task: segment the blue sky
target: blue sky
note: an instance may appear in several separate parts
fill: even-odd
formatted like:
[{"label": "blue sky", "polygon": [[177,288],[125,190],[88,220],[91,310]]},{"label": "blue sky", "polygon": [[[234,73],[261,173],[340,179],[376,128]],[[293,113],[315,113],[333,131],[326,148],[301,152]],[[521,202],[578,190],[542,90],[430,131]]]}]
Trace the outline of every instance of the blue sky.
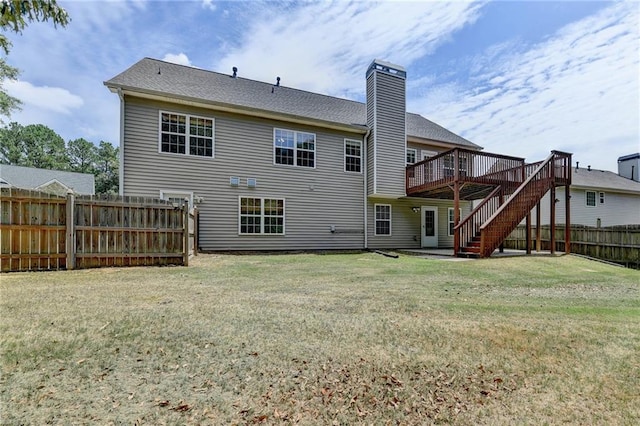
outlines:
[{"label": "blue sky", "polygon": [[198,1],[96,1],[58,0],[73,19],[67,28],[55,28],[49,23],[31,23],[21,35],[7,34],[14,44],[7,61],[21,70],[20,80],[4,82],[5,90],[24,101],[23,109],[10,119],[23,124],[43,123],[68,140],[83,137],[97,144],[102,140],[119,144],[119,99],[102,84],[145,56],[227,73],[236,65],[242,77],[271,82],[279,75],[283,85],[364,102],[365,70],[375,57],[407,68],[407,107],[484,147],[486,151],[524,157],[531,161],[542,160],[554,149],[572,152],[581,165],[617,171],[617,157],[640,151],[640,2],[553,1],[439,2],[410,1],[358,2]]}]

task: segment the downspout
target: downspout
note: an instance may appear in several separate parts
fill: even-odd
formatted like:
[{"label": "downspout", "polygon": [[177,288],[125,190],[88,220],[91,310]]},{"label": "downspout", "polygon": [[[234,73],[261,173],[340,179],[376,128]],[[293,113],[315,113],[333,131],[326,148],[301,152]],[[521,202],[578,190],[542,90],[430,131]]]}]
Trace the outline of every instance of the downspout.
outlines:
[{"label": "downspout", "polygon": [[117,93],[119,97],[120,101],[120,130],[119,153],[119,195],[122,196],[124,195],[124,117],[124,104],[124,96],[121,88],[118,88]]},{"label": "downspout", "polygon": [[367,251],[368,247],[367,210],[368,204],[367,192],[368,190],[368,178],[367,147],[367,141],[371,131],[369,128],[363,138],[363,172],[364,176],[363,183],[364,181],[363,190],[363,202],[364,232],[364,249]]}]

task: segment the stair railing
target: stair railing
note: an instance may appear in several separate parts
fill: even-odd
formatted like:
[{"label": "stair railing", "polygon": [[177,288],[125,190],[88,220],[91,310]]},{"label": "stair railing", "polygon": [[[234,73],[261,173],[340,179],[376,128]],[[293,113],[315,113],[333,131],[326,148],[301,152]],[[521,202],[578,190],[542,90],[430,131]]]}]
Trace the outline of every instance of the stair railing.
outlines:
[{"label": "stair railing", "polygon": [[481,203],[472,210],[470,214],[461,221],[454,228],[454,233],[459,233],[460,246],[464,247],[468,245],[478,233],[480,226],[488,220],[500,206],[502,204],[503,192],[502,186],[497,186],[489,195],[485,197]]},{"label": "stair railing", "polygon": [[488,257],[526,216],[554,184],[555,160],[556,153],[554,152],[542,162],[515,192],[511,195],[507,201],[499,207],[487,221],[480,226],[481,239],[480,244],[480,257]]}]

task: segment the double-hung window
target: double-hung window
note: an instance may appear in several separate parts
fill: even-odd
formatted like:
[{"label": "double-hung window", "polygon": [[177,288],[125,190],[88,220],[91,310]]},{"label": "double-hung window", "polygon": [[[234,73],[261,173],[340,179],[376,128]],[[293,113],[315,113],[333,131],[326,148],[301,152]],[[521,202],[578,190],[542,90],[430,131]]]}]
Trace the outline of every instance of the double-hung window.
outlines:
[{"label": "double-hung window", "polygon": [[274,131],[274,163],[294,166],[315,168],[316,139],[316,135],[312,133],[302,132],[276,128]]},{"label": "double-hung window", "polygon": [[391,205],[383,204],[375,204],[375,236],[391,236]]},{"label": "double-hung window", "polygon": [[362,151],[361,147],[363,142],[356,140],[345,139],[344,144],[345,151],[344,170],[347,172],[354,172],[361,173]]},{"label": "double-hung window", "polygon": [[586,191],[586,206],[589,207],[595,207],[596,205],[596,192],[594,191]]},{"label": "double-hung window", "polygon": [[[444,173],[445,177],[451,177],[455,176],[455,155],[446,155],[443,159],[444,163],[443,167],[444,169]],[[458,166],[459,176],[463,177],[467,175],[467,158],[459,155],[458,162]]]},{"label": "double-hung window", "polygon": [[205,157],[214,157],[214,120],[210,118],[200,117],[189,115],[165,112],[160,112],[160,152]]},{"label": "double-hung window", "polygon": [[256,234],[279,235],[284,235],[285,204],[283,199],[258,198],[250,197],[241,197],[239,204],[239,233],[242,235]]},{"label": "double-hung window", "polygon": [[417,150],[413,148],[406,148],[406,164],[408,165],[416,163],[417,159]]}]

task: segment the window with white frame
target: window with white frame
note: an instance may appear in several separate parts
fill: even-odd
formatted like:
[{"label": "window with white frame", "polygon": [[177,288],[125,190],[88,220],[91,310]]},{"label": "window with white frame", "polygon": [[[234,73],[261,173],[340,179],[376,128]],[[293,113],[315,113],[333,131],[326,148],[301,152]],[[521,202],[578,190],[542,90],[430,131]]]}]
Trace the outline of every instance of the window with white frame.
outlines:
[{"label": "window with white frame", "polygon": [[605,193],[603,192],[599,192],[599,204],[605,204]]},{"label": "window with white frame", "polygon": [[214,157],[214,120],[210,118],[201,117],[190,115],[166,112],[160,111],[160,152],[206,157]]},{"label": "window with white frame", "polygon": [[361,173],[362,169],[361,167],[362,159],[362,142],[357,140],[345,139],[344,144],[345,153],[344,166],[344,170],[348,172],[354,172]]},{"label": "window with white frame", "polygon": [[387,236],[391,235],[391,205],[383,204],[375,204],[375,236]]},{"label": "window with white frame", "polygon": [[[454,208],[450,207],[449,209],[448,207],[448,235],[453,237],[454,233],[455,220],[454,215]],[[463,210],[459,209],[460,220],[462,217],[462,211]]]},{"label": "window with white frame", "polygon": [[315,168],[316,135],[312,133],[302,132],[276,128],[274,131],[274,163],[294,166]]},{"label": "window with white frame", "polygon": [[193,192],[186,191],[162,190],[160,190],[160,198],[171,202],[176,204],[181,205],[187,200],[190,206],[193,206]]},{"label": "window with white frame", "polygon": [[[443,166],[445,177],[451,177],[455,176],[455,155],[446,155],[443,159]],[[458,166],[459,176],[466,176],[467,172],[467,158],[463,156],[459,156],[458,161]]]},{"label": "window with white frame", "polygon": [[596,192],[594,191],[586,191],[585,196],[586,194],[586,206],[591,207],[595,207],[596,205]]},{"label": "window with white frame", "polygon": [[406,163],[407,165],[416,163],[417,157],[417,150],[413,148],[406,148]]},{"label": "window with white frame", "polygon": [[285,208],[284,199],[259,198],[249,197],[241,197],[239,201],[239,233],[242,235],[256,234],[279,235],[284,235],[284,230]]}]

